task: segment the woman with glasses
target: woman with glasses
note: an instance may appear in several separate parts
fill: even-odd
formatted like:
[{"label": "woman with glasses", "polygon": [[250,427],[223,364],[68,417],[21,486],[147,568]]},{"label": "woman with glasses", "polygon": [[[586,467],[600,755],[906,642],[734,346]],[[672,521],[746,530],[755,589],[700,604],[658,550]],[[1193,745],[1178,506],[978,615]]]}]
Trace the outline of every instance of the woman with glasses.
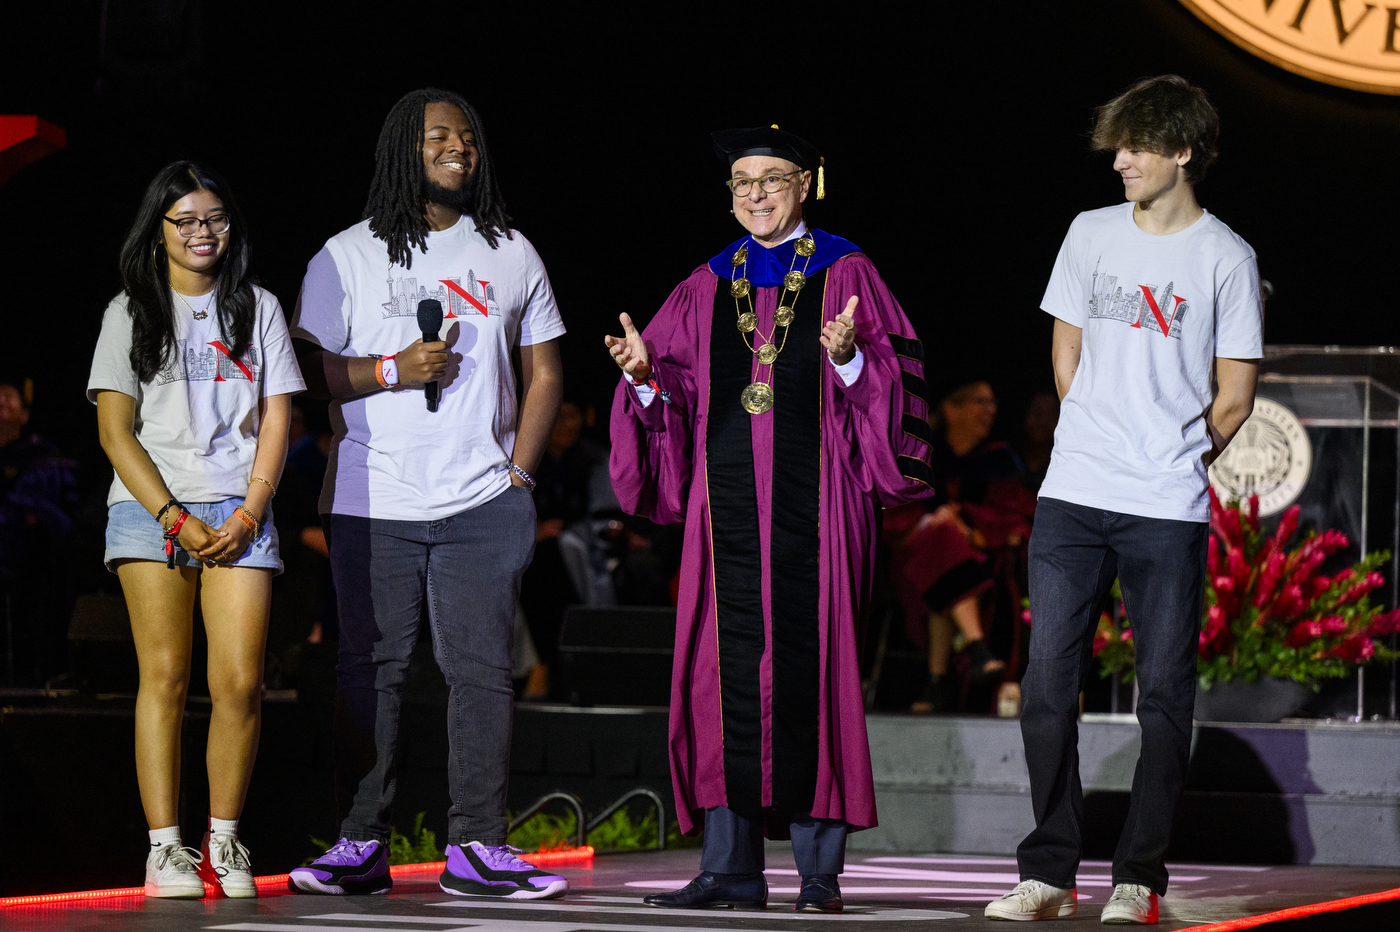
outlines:
[{"label": "woman with glasses", "polygon": [[[148,187],[120,255],[123,290],[106,309],[87,390],[97,407],[101,445],[114,466],[104,560],[122,582],[141,671],[136,707],[136,764],[142,802],[151,833],[144,891],[151,897],[203,897],[207,880],[226,896],[256,897],[247,850],[237,839],[237,826],[258,742],[263,667],[272,577],[283,569],[270,504],[285,461],[291,394],[305,389],[277,299],[252,283],[245,224],[222,176],[197,163],[180,161],[163,168]],[[178,819],[181,726],[190,675],[194,605],[199,600],[208,642],[208,682],[212,705],[207,757],[211,817],[203,853],[183,846]]]}]

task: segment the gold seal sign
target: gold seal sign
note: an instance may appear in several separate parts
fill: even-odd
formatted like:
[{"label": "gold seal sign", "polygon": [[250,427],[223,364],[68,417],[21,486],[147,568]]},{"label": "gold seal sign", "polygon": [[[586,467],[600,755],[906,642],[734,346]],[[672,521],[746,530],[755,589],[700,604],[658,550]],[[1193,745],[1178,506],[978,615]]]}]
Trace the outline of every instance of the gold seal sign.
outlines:
[{"label": "gold seal sign", "polygon": [[760,382],[753,382],[741,392],[741,404],[746,412],[755,415],[764,413],[772,409],[774,405],[774,396],[773,389],[767,384]]},{"label": "gold seal sign", "polygon": [[771,365],[776,359],[779,353],[778,349],[775,345],[768,343],[760,347],[757,352],[757,357],[760,364],[765,365]]},{"label": "gold seal sign", "polygon": [[751,332],[756,328],[757,320],[755,315],[750,312],[746,312],[738,316],[737,322],[737,326],[740,331],[746,333]]},{"label": "gold seal sign", "polygon": [[779,306],[776,311],[774,316],[774,320],[777,325],[785,327],[791,324],[795,316],[793,308],[788,306]]},{"label": "gold seal sign", "polygon": [[737,251],[731,261],[732,266],[737,267],[744,263],[746,261],[747,253],[747,247],[743,246]]},{"label": "gold seal sign", "polygon": [[806,279],[802,272],[794,270],[788,273],[784,278],[784,285],[788,290],[799,291],[804,285]]},{"label": "gold seal sign", "polygon": [[750,282],[745,278],[739,278],[732,281],[731,286],[731,295],[736,298],[742,297],[748,294],[750,290]]},{"label": "gold seal sign", "polygon": [[798,240],[795,246],[797,253],[805,257],[809,257],[813,255],[817,249],[813,239],[809,236],[804,236]]}]

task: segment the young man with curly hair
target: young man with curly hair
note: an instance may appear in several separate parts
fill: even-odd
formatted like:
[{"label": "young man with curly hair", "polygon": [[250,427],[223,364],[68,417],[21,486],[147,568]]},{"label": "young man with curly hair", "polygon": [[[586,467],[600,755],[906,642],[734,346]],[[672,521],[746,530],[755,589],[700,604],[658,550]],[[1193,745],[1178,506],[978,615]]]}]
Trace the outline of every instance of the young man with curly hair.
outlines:
[{"label": "young man with curly hair", "polygon": [[1189,758],[1208,527],[1207,469],[1251,414],[1262,343],[1262,307],[1255,254],[1248,244],[1197,203],[1195,189],[1215,158],[1219,118],[1203,91],[1175,74],[1142,80],[1099,110],[1092,145],[1113,154],[1128,203],[1079,214],[1061,247],[1041,308],[1055,318],[1051,360],[1063,408],[1030,542],[1029,592],[1033,625],[1021,723],[1036,826],[1017,849],[1021,884],[985,909],[990,919],[1025,920],[1068,916],[1077,911],[1075,877],[1080,857],[1083,796],[1078,770],[1078,697],[1090,665],[1092,640],[1101,607],[1115,578],[1119,579],[1136,646],[1142,743],[1127,820],[1113,860],[1114,892],[1101,913],[1104,924],[1157,923],[1159,899],[1169,882],[1164,857]]}]

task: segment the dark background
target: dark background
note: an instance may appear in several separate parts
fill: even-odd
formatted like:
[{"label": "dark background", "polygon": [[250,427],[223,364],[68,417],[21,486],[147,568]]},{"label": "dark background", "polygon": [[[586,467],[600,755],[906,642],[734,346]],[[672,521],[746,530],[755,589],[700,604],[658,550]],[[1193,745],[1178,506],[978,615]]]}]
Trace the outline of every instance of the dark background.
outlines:
[{"label": "dark background", "polygon": [[0,186],[0,276],[5,335],[0,366],[37,381],[34,425],[82,461],[87,482],[103,488],[109,476],[83,389],[104,305],[119,289],[116,256],[145,184],[160,166],[179,157],[204,159],[229,176],[249,218],[256,270],[290,313],[306,263],[328,237],[360,219],[381,119],[403,91],[430,84],[459,89],[480,109],[510,211],[546,261],[570,332],[563,340],[568,394],[605,414],[616,375],[600,343],[623,309],[645,321],[678,281],[739,234],[707,136],[712,128],[775,123],[810,138],[827,156],[829,198],[810,210],[812,222],[855,241],[874,259],[930,350],[930,381],[952,365],[988,371],[1004,402],[999,432],[1006,434],[1029,390],[1049,387],[1049,318],[1036,308],[1061,238],[1076,212],[1118,202],[1122,188],[1108,156],[1087,151],[1091,110],[1141,76],[1177,71],[1208,89],[1224,117],[1220,160],[1198,192],[1201,201],[1257,249],[1263,276],[1275,284],[1265,339],[1271,343],[1396,343],[1394,326],[1400,98],[1347,91],[1297,77],[1238,50],[1172,0],[1089,2],[745,7],[562,5],[265,4],[90,0],[85,3],[7,3],[0,12],[0,113],[36,113],[68,130],[68,146]]}]

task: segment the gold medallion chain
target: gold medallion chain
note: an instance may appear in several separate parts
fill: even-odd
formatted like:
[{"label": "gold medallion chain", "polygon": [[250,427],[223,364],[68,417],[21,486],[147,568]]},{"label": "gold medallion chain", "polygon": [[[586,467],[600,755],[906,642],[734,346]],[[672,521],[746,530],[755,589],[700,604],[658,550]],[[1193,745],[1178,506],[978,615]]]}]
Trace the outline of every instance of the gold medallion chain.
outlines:
[{"label": "gold medallion chain", "polygon": [[[769,367],[765,379],[756,379],[741,392],[741,404],[748,413],[755,415],[771,410],[775,402],[773,387],[773,366],[785,346],[789,328],[795,317],[795,302],[806,281],[806,272],[817,247],[809,231],[796,241],[792,263],[783,280],[783,288],[774,317],[774,325],[767,336],[757,329],[757,315],[753,301],[751,284],[747,277],[747,243],[738,250],[730,262],[735,267],[743,266],[740,277],[731,281],[731,293],[736,303],[737,326],[747,346],[756,357],[759,365]],[[795,269],[797,255],[805,257],[804,268],[800,271]],[[783,329],[781,342],[774,343],[779,327]],[[749,336],[755,333],[762,342],[756,346]],[[746,313],[739,301],[746,298],[749,308]]]}]

